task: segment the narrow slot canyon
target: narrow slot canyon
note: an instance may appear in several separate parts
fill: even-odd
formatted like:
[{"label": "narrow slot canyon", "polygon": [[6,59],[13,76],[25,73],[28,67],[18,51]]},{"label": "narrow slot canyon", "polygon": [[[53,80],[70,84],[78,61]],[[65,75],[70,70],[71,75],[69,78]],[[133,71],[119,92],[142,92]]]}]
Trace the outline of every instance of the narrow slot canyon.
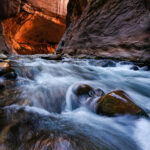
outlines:
[{"label": "narrow slot canyon", "polygon": [[150,150],[150,64],[150,0],[46,0],[0,0],[0,150]]}]

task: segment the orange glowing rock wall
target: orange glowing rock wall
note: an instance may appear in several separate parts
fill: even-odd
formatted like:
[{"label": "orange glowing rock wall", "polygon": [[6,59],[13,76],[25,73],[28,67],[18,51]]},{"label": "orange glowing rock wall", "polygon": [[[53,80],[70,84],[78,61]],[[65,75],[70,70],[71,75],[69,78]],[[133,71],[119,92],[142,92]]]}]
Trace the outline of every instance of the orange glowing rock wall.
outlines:
[{"label": "orange glowing rock wall", "polygon": [[3,21],[3,26],[5,39],[10,48],[12,49],[14,53],[19,54],[43,54],[54,53],[57,46],[57,45],[61,39],[65,31],[66,26],[65,23],[65,19],[67,11],[67,4],[68,0],[36,0],[26,0],[26,2],[22,2],[21,6],[22,6],[21,10],[23,10],[14,17],[9,18]]}]

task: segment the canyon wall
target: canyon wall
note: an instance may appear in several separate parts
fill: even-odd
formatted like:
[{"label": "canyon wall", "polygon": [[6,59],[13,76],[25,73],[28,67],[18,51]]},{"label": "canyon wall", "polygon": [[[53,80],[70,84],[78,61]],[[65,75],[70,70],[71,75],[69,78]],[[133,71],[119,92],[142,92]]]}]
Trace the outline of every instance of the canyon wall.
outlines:
[{"label": "canyon wall", "polygon": [[[65,19],[67,11],[67,6],[68,0],[33,0],[1,0],[0,5],[0,17],[2,29],[1,36],[0,45],[1,49],[0,47],[1,52],[6,51],[10,53],[13,51],[13,53],[22,54],[39,54],[54,53],[58,43],[60,40],[65,31],[66,26]],[[3,49],[2,46],[3,45],[7,46],[7,48],[3,46]]]},{"label": "canyon wall", "polygon": [[57,15],[66,16],[67,12],[67,6],[68,0],[52,0],[54,1],[50,0],[35,0],[37,1],[33,0],[27,0],[28,3],[37,8],[39,8],[43,10],[45,10],[49,12],[53,13]]},{"label": "canyon wall", "polygon": [[96,56],[100,58],[108,58],[126,60],[137,61],[146,63],[150,62],[150,0],[132,0],[134,1],[128,0],[70,0],[68,6],[67,23],[68,27],[57,49],[57,53],[63,54],[67,54],[75,56],[82,55],[91,55]]}]

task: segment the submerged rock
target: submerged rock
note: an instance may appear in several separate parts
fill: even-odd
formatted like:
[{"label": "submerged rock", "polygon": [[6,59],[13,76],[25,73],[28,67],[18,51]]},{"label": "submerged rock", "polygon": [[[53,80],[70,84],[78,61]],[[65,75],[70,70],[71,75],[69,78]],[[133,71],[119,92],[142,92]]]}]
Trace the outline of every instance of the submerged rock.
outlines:
[{"label": "submerged rock", "polygon": [[68,103],[70,103],[72,108],[70,109],[75,109],[80,107],[81,105],[85,105],[86,102],[89,97],[93,96],[94,90],[93,88],[86,84],[76,84],[72,86],[68,94],[67,95],[69,94],[68,99],[70,102]]},{"label": "submerged rock", "polygon": [[137,106],[129,96],[128,94],[123,91],[119,90],[115,91],[114,91],[107,94],[100,99],[99,100],[97,107],[97,113],[100,114],[108,116],[112,116],[122,114],[140,115],[144,115],[147,116],[145,112],[138,106]]},{"label": "submerged rock", "polygon": [[5,74],[4,75],[5,78],[8,79],[13,80],[17,78],[17,75],[14,70],[9,70],[9,72]]},{"label": "submerged rock", "polygon": [[135,65],[130,68],[130,69],[135,71],[139,70],[139,67]]},{"label": "submerged rock", "polygon": [[7,79],[16,79],[17,75],[15,71],[15,70],[10,67],[10,63],[7,61],[2,61],[4,62],[0,62],[0,77],[3,77]]},{"label": "submerged rock", "polygon": [[96,105],[98,100],[103,96],[104,96],[104,92],[100,89],[101,88],[95,89],[90,86],[86,84],[75,84],[71,89],[71,91],[69,93],[69,101],[71,102],[72,108],[73,109],[75,109],[81,106],[83,106],[87,107],[91,110],[95,112]]},{"label": "submerged rock", "polygon": [[105,67],[116,67],[116,63],[114,61],[110,60],[105,60],[100,62],[96,65],[98,66]]}]

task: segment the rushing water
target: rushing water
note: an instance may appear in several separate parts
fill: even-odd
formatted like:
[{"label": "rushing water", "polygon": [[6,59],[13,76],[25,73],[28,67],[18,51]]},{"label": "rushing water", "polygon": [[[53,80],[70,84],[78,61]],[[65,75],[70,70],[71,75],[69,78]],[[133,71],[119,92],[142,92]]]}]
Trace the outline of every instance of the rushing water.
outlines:
[{"label": "rushing water", "polygon": [[[144,109],[149,115],[150,109],[150,71],[145,71],[143,67],[139,68],[137,71],[130,69],[133,65],[132,63],[117,62],[111,67],[101,67],[101,60],[81,60],[65,59],[61,61],[45,60],[35,56],[33,57],[24,57],[19,56],[10,58],[12,66],[16,71],[18,76],[16,81],[10,81],[10,87],[2,93],[1,99],[8,99],[12,101],[11,105],[4,107],[1,113],[0,120],[1,121],[0,148],[25,150],[29,149],[56,150],[150,150],[150,120],[143,117],[138,118],[133,116],[128,115],[112,117],[101,116],[92,112],[85,107],[80,107],[76,109],[72,110],[70,99],[72,94],[72,86],[79,84],[87,84],[95,89],[100,88],[106,93],[117,89],[121,89],[127,92],[137,105]],[[0,82],[7,82],[1,78]]]}]

